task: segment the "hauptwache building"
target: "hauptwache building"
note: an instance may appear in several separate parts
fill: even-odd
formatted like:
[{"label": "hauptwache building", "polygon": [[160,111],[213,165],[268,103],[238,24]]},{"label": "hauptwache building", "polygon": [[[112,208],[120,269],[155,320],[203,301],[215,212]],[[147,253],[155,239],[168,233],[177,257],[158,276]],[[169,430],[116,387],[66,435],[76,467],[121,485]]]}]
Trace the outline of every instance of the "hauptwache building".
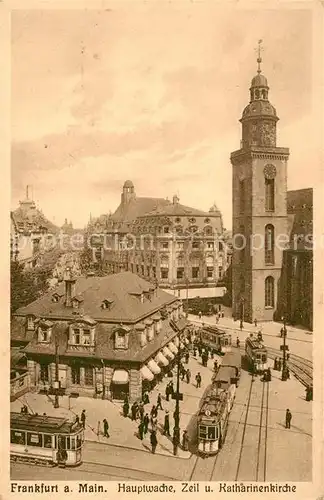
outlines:
[{"label": "hauptwache building", "polygon": [[[85,277],[75,278],[67,270],[64,282],[55,291],[51,291],[29,305],[18,310],[12,321],[12,340],[26,336],[31,339],[24,349],[26,355],[31,389],[38,391],[59,386],[64,393],[107,399],[123,399],[127,393],[131,402],[141,399],[143,390],[150,389],[156,380],[165,374],[174,363],[179,349],[183,349],[188,340],[184,337],[189,324],[183,316],[181,301],[174,296],[156,287],[131,272],[124,272],[104,277]],[[58,380],[56,380],[56,362],[58,366]]]}]

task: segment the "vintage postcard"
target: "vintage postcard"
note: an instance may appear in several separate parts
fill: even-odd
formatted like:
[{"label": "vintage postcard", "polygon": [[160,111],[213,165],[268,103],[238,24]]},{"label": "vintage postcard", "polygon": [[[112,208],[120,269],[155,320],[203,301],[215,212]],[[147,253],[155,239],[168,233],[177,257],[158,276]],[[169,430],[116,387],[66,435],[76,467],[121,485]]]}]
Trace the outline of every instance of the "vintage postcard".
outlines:
[{"label": "vintage postcard", "polygon": [[5,498],[22,494],[32,499],[45,495],[79,497],[94,494],[103,498],[165,493],[229,497],[253,494],[257,497],[320,498],[324,493],[322,478],[323,459],[321,302],[323,245],[316,199],[321,210],[323,131],[322,5],[314,3],[239,4],[208,2],[65,2],[3,4],[1,16],[8,29],[7,47],[10,64],[10,206],[4,210],[10,233],[10,264],[10,314],[7,361],[10,366],[10,403],[4,405],[3,432],[8,437],[1,491]]}]

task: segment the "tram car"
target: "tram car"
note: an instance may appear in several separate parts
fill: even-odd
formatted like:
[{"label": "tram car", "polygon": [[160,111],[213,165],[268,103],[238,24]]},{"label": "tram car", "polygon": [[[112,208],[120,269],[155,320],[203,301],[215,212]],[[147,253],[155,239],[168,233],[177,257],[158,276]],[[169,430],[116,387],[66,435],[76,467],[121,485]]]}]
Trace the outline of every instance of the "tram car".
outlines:
[{"label": "tram car", "polygon": [[221,354],[224,354],[232,350],[232,343],[231,334],[224,331],[216,327],[212,326],[205,326],[201,329],[200,338],[201,344],[205,347],[207,347]]},{"label": "tram car", "polygon": [[61,418],[34,414],[11,412],[10,417],[10,457],[11,461],[25,462],[32,463],[39,465],[62,466],[76,466],[81,464],[82,460],[82,451],[84,440],[84,432],[82,424],[70,422],[65,418]]},{"label": "tram car", "polygon": [[233,405],[236,391],[236,371],[235,367],[221,366],[218,371],[213,380],[213,382],[204,399],[200,408],[198,416],[198,452],[203,456],[209,456],[217,454],[221,449],[225,440],[227,431],[229,415]]},{"label": "tram car", "polygon": [[245,346],[245,354],[251,369],[255,373],[261,373],[268,368],[267,350],[261,341],[254,337],[252,335],[246,339]]},{"label": "tram car", "polygon": [[[233,348],[232,351],[226,353],[222,359],[221,363],[220,368],[229,367],[234,369],[235,373],[232,377],[233,383],[235,383],[236,387],[238,386],[239,381],[241,374],[241,361],[242,363],[240,350],[236,348]],[[217,376],[217,374],[216,373],[213,380],[216,380]]]}]

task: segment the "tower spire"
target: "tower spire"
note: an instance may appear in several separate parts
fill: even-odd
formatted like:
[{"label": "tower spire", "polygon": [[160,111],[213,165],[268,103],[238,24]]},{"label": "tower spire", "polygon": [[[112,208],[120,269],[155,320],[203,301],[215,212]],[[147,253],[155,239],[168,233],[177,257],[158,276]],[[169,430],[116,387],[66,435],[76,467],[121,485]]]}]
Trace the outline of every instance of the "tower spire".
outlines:
[{"label": "tower spire", "polygon": [[261,52],[263,49],[264,48],[260,45],[264,42],[261,40],[262,39],[258,40],[258,49],[257,47],[258,55],[257,60],[258,66],[258,70],[257,71],[259,75],[261,72],[261,64],[262,60],[261,56]]}]

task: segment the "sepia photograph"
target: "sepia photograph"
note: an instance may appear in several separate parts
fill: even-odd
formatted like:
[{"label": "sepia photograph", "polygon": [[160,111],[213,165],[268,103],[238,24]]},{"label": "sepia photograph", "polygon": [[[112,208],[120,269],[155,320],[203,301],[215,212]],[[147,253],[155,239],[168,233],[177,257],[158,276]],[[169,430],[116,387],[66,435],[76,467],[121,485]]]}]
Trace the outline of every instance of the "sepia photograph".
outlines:
[{"label": "sepia photograph", "polygon": [[[220,3],[158,2],[122,2],[98,9],[20,9],[11,11],[10,385],[10,475],[12,492],[53,493],[59,481],[76,481],[75,493],[103,493],[102,481],[118,481],[118,493],[169,492],[173,489],[139,490],[129,482],[181,482],[181,492],[202,494],[201,482],[219,482],[218,493],[258,492],[261,482],[266,493],[294,493],[292,482],[313,482],[313,301],[314,271],[313,190],[320,181],[320,151],[314,103],[314,12],[305,8],[228,8]],[[33,481],[34,487],[24,486],[24,481]]]}]

